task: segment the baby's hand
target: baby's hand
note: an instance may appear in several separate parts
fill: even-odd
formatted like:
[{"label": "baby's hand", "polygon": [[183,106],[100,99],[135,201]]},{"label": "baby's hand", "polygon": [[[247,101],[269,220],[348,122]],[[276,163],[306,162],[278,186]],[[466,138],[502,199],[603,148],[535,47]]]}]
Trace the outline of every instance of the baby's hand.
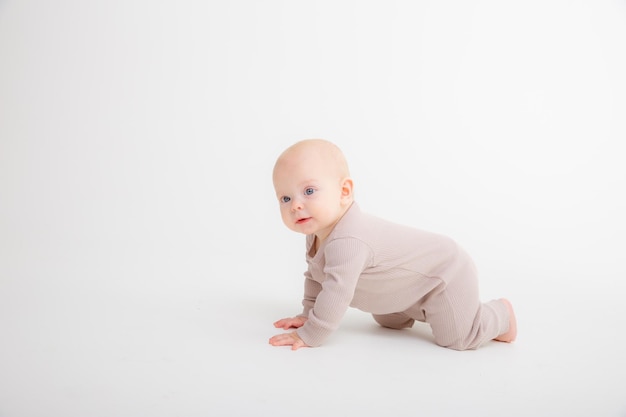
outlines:
[{"label": "baby's hand", "polygon": [[293,328],[298,328],[302,326],[303,326],[307,319],[306,317],[295,317],[291,318],[286,318],[279,320],[274,323],[275,328],[281,328],[285,330],[287,330]]},{"label": "baby's hand", "polygon": [[269,343],[274,346],[286,346],[291,345],[291,350],[296,350],[302,347],[309,347],[297,334],[295,331],[294,332],[277,335],[270,338]]}]

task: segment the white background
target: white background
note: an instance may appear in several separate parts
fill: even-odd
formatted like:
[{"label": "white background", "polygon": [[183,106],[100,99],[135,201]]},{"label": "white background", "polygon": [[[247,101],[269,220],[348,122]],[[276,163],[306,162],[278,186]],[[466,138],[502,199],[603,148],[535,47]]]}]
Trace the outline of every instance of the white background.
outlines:
[{"label": "white background", "polygon": [[[0,416],[273,416],[626,416],[625,255],[626,24],[626,4],[622,1],[221,1],[78,1],[0,1]],[[372,214],[453,237],[472,254],[481,273],[482,298],[508,297],[518,310],[519,340],[511,345],[492,342],[474,352],[455,352],[435,346],[426,325],[398,333],[378,328],[367,314],[350,309],[341,328],[324,347],[295,351],[268,346],[274,320],[300,312],[304,240],[281,225],[270,174],[276,156],[292,142],[319,136],[339,144],[350,162],[360,206]]]}]

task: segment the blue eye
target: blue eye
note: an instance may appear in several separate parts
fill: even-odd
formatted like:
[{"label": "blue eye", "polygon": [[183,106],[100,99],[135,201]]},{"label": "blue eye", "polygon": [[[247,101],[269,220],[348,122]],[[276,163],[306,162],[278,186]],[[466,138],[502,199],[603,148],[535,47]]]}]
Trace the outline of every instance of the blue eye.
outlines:
[{"label": "blue eye", "polygon": [[304,193],[306,194],[304,195],[312,195],[315,191],[315,189],[308,187],[310,188],[306,188]]},{"label": "blue eye", "polygon": [[288,203],[291,199],[291,198],[287,196],[284,196],[280,198],[280,201],[283,203]]}]

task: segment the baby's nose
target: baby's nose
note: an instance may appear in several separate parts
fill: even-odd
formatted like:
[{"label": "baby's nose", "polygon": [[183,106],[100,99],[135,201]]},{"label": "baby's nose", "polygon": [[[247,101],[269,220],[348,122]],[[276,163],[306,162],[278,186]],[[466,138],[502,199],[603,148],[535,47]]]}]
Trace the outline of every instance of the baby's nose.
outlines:
[{"label": "baby's nose", "polygon": [[297,211],[302,209],[302,205],[300,200],[298,199],[294,199],[293,198],[291,207],[292,211]]}]

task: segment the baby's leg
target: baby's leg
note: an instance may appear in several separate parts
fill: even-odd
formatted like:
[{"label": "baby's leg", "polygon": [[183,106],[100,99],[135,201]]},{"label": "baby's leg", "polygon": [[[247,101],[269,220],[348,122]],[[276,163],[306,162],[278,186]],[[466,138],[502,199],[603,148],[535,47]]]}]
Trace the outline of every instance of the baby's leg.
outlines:
[{"label": "baby's leg", "polygon": [[476,349],[483,343],[509,333],[510,327],[510,313],[507,305],[499,300],[494,300],[487,303],[481,303],[479,299],[477,279],[472,273],[465,276],[460,276],[447,283],[442,282],[442,286],[425,301],[422,306],[426,320],[431,326],[436,343],[442,346],[457,350]]},{"label": "baby's leg", "polygon": [[407,315],[403,313],[393,313],[381,315],[372,314],[373,317],[381,326],[393,329],[398,329],[409,328],[413,326],[415,320],[411,318]]}]

